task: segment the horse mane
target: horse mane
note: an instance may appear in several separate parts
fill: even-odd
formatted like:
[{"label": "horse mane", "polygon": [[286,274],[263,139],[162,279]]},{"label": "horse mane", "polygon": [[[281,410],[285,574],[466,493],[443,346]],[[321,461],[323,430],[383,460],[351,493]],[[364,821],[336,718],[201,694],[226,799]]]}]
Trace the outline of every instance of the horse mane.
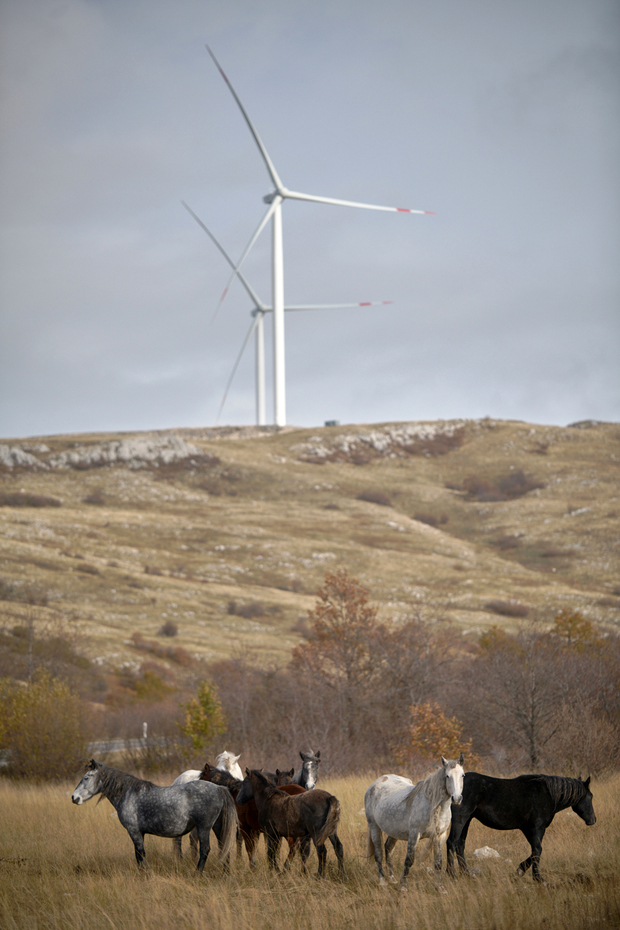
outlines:
[{"label": "horse mane", "polygon": [[577,803],[583,798],[586,789],[583,782],[578,779],[567,777],[547,775],[540,775],[539,777],[546,785],[557,810],[572,806]]},{"label": "horse mane", "polygon": [[429,802],[431,811],[434,812],[445,798],[444,777],[444,767],[440,766],[436,771],[414,785],[412,790],[408,797],[408,803],[411,803],[418,794],[423,793]]},{"label": "horse mane", "polygon": [[101,787],[100,792],[101,798],[106,798],[113,802],[129,791],[137,793],[143,790],[150,790],[158,786],[150,782],[139,778],[131,774],[108,766],[102,763],[96,764],[100,775],[100,783]]}]

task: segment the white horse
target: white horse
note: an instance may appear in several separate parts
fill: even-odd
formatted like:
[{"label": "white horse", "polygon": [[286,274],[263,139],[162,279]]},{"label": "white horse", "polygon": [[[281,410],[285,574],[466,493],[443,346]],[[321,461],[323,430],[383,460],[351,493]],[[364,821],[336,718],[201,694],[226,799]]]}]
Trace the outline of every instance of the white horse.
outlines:
[{"label": "white horse", "polygon": [[[222,771],[227,771],[235,778],[242,781],[244,777],[243,773],[238,763],[241,754],[235,756],[232,752],[225,751],[216,756],[216,768]],[[176,786],[199,780],[203,770],[187,770],[177,777],[171,785]],[[176,856],[180,859],[182,856],[182,837],[177,837],[173,841]],[[197,851],[197,839],[196,835],[193,831],[190,835],[190,845],[195,854]]]},{"label": "white horse", "polygon": [[380,885],[386,885],[382,864],[382,831],[388,835],[385,844],[386,862],[390,881],[396,882],[392,866],[391,853],[397,840],[407,840],[407,850],[400,885],[401,891],[406,891],[408,872],[413,864],[417,843],[422,838],[427,838],[432,845],[435,857],[435,868],[441,870],[441,846],[446,840],[451,826],[451,804],[461,804],[462,798],[464,773],[463,768],[464,757],[462,752],[458,761],[441,759],[441,767],[422,781],[414,784],[410,779],[391,774],[381,776],[367,789],[364,800],[368,831],[368,857],[374,856],[377,865]]},{"label": "white horse", "polygon": [[[216,768],[223,771],[227,771],[235,778],[242,781],[244,777],[242,770],[238,763],[240,758],[240,754],[236,756],[228,751],[224,751],[216,757]],[[187,770],[177,777],[172,784],[175,786],[199,779],[203,770]]]}]

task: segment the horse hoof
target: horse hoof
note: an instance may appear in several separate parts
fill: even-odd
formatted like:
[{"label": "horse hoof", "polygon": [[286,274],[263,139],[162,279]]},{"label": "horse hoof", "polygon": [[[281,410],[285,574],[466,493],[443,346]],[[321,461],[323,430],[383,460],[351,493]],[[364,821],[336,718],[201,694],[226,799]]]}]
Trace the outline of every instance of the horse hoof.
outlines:
[{"label": "horse hoof", "polygon": [[518,876],[522,877],[525,875],[525,871],[521,868],[519,867],[517,870],[517,872]]},{"label": "horse hoof", "polygon": [[407,885],[405,884],[401,884],[399,890],[400,893],[407,893]]}]

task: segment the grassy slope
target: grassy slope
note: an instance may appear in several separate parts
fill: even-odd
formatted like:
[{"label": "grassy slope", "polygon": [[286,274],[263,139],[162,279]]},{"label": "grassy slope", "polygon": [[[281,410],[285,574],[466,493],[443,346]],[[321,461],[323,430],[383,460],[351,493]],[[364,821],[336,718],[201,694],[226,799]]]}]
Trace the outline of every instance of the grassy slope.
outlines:
[{"label": "grassy slope", "polygon": [[[537,621],[551,621],[561,607],[580,610],[593,621],[620,624],[620,579],[617,531],[620,508],[618,477],[620,426],[608,423],[581,429],[487,420],[466,422],[463,446],[443,455],[378,456],[362,466],[340,461],[318,465],[299,460],[313,436],[326,443],[364,427],[305,430],[179,430],[175,432],[222,460],[219,464],[194,469],[178,466],[133,470],[118,466],[86,470],[2,471],[0,491],[22,491],[62,498],[62,507],[0,507],[0,579],[18,591],[33,585],[50,594],[47,606],[29,605],[14,599],[0,601],[0,622],[10,627],[29,617],[43,624],[62,618],[79,628],[89,654],[111,664],[141,661],[127,641],[134,631],[152,639],[166,619],[175,621],[180,633],[171,643],[204,658],[224,656],[239,648],[251,650],[255,662],[284,661],[300,636],[294,626],[312,605],[326,570],[345,568],[365,583],[384,620],[418,612],[427,620],[452,622],[471,634],[493,624],[515,624],[483,608],[493,599],[523,603]],[[469,475],[495,480],[520,469],[544,486],[512,501],[472,502],[445,484],[459,485]],[[106,435],[44,438],[53,451],[121,437]],[[226,612],[230,599],[240,604],[260,601],[266,612],[250,620]],[[389,496],[392,507],[357,500],[358,493],[370,490]],[[435,528],[413,518],[420,513],[448,519]],[[100,503],[83,502],[93,493]]]}]

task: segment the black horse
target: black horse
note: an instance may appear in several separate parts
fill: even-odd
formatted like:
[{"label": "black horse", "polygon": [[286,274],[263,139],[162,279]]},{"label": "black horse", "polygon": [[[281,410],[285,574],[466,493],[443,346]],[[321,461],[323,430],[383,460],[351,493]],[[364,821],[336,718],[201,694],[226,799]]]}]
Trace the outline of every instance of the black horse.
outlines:
[{"label": "black horse", "polygon": [[583,819],[588,826],[596,822],[592,804],[592,794],[589,788],[590,776],[585,780],[545,775],[524,775],[511,779],[496,778],[474,772],[465,774],[462,803],[458,806],[453,805],[451,827],[447,845],[447,870],[450,875],[455,876],[454,856],[455,852],[462,872],[468,873],[464,852],[466,836],[473,817],[489,828],[500,830],[520,829],[531,846],[531,856],[519,864],[518,873],[523,876],[531,865],[534,880],[541,881],[539,866],[543,837],[556,813],[569,807]]}]

